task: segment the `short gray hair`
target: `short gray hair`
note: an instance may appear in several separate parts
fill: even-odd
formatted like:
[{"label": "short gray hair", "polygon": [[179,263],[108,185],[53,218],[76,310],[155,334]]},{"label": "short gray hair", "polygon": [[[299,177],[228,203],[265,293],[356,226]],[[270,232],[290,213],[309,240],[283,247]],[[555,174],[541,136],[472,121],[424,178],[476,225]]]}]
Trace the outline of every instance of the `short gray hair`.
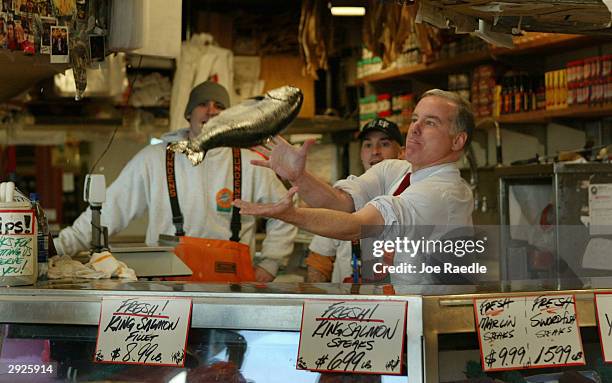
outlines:
[{"label": "short gray hair", "polygon": [[457,113],[454,122],[454,133],[457,134],[466,131],[467,137],[464,147],[465,150],[471,141],[474,129],[475,129],[475,120],[472,108],[471,103],[463,97],[455,93],[438,89],[431,89],[423,94],[420,98],[421,100],[427,97],[436,96],[447,100],[453,103],[457,108]]}]

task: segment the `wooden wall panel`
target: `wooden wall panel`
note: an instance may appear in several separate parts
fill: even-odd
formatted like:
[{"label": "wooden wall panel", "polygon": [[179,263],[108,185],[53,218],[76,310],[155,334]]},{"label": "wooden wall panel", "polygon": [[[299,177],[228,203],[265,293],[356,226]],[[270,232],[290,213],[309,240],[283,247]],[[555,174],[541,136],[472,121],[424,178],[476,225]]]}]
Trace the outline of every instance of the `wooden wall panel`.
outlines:
[{"label": "wooden wall panel", "polygon": [[299,56],[283,55],[271,55],[262,57],[260,78],[265,81],[265,90],[273,89],[285,85],[291,85],[301,88],[304,94],[304,102],[299,117],[304,118],[312,118],[315,114],[315,100],[314,79],[301,75],[302,64]]},{"label": "wooden wall panel", "polygon": [[35,146],[36,157],[35,161],[36,169],[36,191],[39,195],[42,207],[46,209],[56,209],[57,218],[54,222],[62,222],[62,210],[63,202],[62,177],[63,173],[62,169],[52,165],[51,154],[52,146]]},{"label": "wooden wall panel", "polygon": [[199,12],[196,17],[193,33],[208,33],[212,35],[220,47],[232,50],[233,46],[233,18],[232,16],[219,13],[209,12]]}]

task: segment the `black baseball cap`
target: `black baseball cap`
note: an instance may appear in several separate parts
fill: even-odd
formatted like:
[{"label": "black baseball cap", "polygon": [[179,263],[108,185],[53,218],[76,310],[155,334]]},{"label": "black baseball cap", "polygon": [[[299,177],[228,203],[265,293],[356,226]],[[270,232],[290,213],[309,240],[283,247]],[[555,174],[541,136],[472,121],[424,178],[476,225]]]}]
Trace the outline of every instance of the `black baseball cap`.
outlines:
[{"label": "black baseball cap", "polygon": [[394,122],[387,120],[383,118],[377,118],[373,120],[362,126],[359,133],[357,137],[361,140],[363,140],[368,132],[373,131],[379,131],[384,133],[391,139],[396,141],[400,146],[404,146],[404,140],[399,130],[398,126]]}]

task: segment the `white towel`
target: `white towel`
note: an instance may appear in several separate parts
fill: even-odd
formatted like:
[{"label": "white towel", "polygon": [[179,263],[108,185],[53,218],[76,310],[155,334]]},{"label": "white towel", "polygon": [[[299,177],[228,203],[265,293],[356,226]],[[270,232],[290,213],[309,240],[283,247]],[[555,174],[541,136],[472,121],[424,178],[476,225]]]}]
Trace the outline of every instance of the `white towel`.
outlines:
[{"label": "white towel", "polygon": [[68,255],[59,256],[55,256],[49,259],[48,279],[73,278],[98,279],[110,278],[114,276],[131,280],[137,280],[135,272],[123,263],[115,259],[110,252],[93,253],[89,263],[85,264],[74,260]]},{"label": "white towel", "polygon": [[129,268],[124,262],[119,261],[108,251],[103,251],[105,252],[92,254],[90,261],[87,265],[95,270],[103,272],[111,276],[115,276],[132,280],[137,280],[134,270]]}]

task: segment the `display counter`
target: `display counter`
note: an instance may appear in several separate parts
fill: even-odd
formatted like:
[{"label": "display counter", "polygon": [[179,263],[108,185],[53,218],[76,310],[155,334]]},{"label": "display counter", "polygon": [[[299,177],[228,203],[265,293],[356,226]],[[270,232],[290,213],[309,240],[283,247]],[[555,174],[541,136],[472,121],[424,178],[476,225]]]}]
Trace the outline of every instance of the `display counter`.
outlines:
[{"label": "display counter", "polygon": [[[583,278],[581,288],[566,290],[554,290],[550,288],[559,281],[515,281],[509,285],[504,285],[504,289],[510,288],[511,292],[495,292],[498,288],[494,285],[439,287],[432,288],[430,292],[440,289],[446,290],[443,294],[435,295],[423,294],[425,372],[427,383],[442,382],[475,382],[479,380],[464,380],[469,369],[467,361],[480,368],[480,356],[475,324],[474,300],[530,295],[541,295],[570,294],[575,296],[576,302],[577,323],[580,328],[587,365],[579,367],[558,367],[554,368],[512,371],[512,374],[490,373],[486,375],[502,382],[557,382],[555,375],[568,371],[587,371],[604,370],[604,374],[598,374],[599,382],[610,382],[612,369],[608,369],[602,361],[601,348],[597,327],[596,312],[594,300],[595,293],[611,292],[612,290],[603,286],[612,286],[612,278]],[[531,380],[522,380],[527,377],[538,375]],[[575,280],[566,283],[577,284]]]},{"label": "display counter", "polygon": [[[533,294],[573,294],[576,298],[577,322],[581,329],[587,366],[514,371],[524,377],[571,370],[594,371],[601,363],[601,350],[596,329],[594,293],[612,291],[601,287],[612,286],[610,279],[591,278],[575,289],[559,291],[547,287],[556,282],[532,281],[513,283],[511,292],[503,292],[494,284],[471,286],[414,286],[323,284],[201,284],[173,282],[69,281],[43,282],[33,286],[2,288],[0,295],[1,362],[36,363],[46,359],[56,362],[56,374],[44,381],[151,381],[168,382],[182,373],[190,381],[207,382],[219,362],[230,363],[219,368],[226,375],[233,371],[244,379],[235,382],[323,382],[319,373],[295,369],[302,316],[302,306],[305,300],[317,299],[403,301],[408,303],[406,330],[405,359],[402,376],[362,376],[364,382],[471,382],[477,380],[465,380],[467,361],[480,362],[474,317],[473,300]],[[93,358],[102,298],[111,296],[190,297],[193,303],[187,350],[185,368],[95,364]],[[502,381],[509,375],[487,374]],[[330,381],[350,381],[339,379]]]},{"label": "display counter", "polygon": [[[256,382],[319,382],[320,373],[296,369],[303,301],[308,299],[369,300],[403,301],[408,303],[406,327],[406,361],[402,376],[385,375],[375,381],[371,376],[365,381],[400,382],[421,382],[424,376],[421,347],[422,333],[422,298],[418,295],[387,295],[389,287],[377,286],[278,284],[261,285],[257,284],[199,284],[175,282],[124,282],[113,280],[95,281],[59,281],[39,283],[33,286],[4,288],[0,290],[1,364],[13,363],[34,364],[49,360],[56,362],[53,375],[35,376],[42,381],[140,381],[179,382],[185,375],[189,381]],[[102,298],[111,296],[188,297],[192,299],[191,329],[189,330],[185,368],[123,365],[93,363]],[[8,375],[4,368],[0,381],[6,381]],[[226,378],[209,378],[221,374]]]}]

